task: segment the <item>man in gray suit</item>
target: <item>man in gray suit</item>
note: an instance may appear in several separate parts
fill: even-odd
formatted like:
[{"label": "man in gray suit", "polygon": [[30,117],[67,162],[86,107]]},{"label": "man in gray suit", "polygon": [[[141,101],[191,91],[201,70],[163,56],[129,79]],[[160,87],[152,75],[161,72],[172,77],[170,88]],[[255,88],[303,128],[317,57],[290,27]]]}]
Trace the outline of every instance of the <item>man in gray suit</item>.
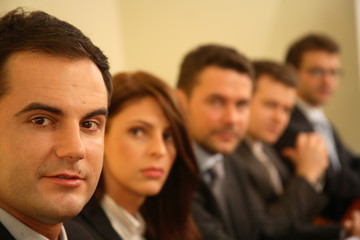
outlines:
[{"label": "man in gray suit", "polygon": [[[253,99],[250,106],[250,116],[248,130],[245,139],[236,150],[241,161],[235,161],[239,168],[244,168],[250,180],[253,203],[257,205],[256,209],[260,209],[258,213],[262,223],[260,232],[263,239],[322,239],[326,240],[333,239],[340,239],[345,234],[340,225],[319,226],[312,223],[313,220],[326,204],[326,198],[322,193],[322,179],[328,163],[327,152],[323,138],[313,133],[303,133],[299,135],[293,148],[288,148],[284,152],[292,161],[295,167],[294,174],[290,173],[271,145],[277,140],[287,126],[296,98],[296,78],[288,67],[269,61],[258,61],[253,63],[255,70],[255,79]],[[351,235],[352,228],[348,228],[348,235]]]},{"label": "man in gray suit", "polygon": [[190,132],[193,138],[195,152],[201,173],[199,186],[194,198],[192,210],[194,218],[205,240],[237,240],[241,239],[248,240],[257,238],[256,225],[252,218],[252,213],[247,196],[247,191],[241,179],[243,176],[237,172],[233,172],[233,168],[230,163],[231,154],[245,133],[248,119],[250,97],[251,99],[253,70],[249,61],[234,49],[225,46],[213,45],[204,45],[187,54],[182,62],[178,84],[178,92],[183,105],[184,106]]}]

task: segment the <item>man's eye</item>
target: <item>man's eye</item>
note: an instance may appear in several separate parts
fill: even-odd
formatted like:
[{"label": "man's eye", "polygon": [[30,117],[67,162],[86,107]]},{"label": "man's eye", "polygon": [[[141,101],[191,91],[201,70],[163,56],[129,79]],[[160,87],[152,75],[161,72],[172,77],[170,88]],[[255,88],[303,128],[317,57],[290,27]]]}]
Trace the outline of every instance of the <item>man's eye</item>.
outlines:
[{"label": "man's eye", "polygon": [[37,117],[35,118],[34,118],[30,121],[33,123],[37,125],[41,125],[41,126],[50,124],[51,122],[48,118],[44,117]]},{"label": "man's eye", "polygon": [[85,121],[87,122],[83,122],[81,125],[81,127],[87,129],[87,130],[91,130],[93,131],[99,129],[99,124],[97,122],[91,121]]},{"label": "man's eye", "polygon": [[209,103],[214,106],[218,106],[222,105],[222,101],[220,99],[214,98],[215,99],[211,99],[210,98]]}]

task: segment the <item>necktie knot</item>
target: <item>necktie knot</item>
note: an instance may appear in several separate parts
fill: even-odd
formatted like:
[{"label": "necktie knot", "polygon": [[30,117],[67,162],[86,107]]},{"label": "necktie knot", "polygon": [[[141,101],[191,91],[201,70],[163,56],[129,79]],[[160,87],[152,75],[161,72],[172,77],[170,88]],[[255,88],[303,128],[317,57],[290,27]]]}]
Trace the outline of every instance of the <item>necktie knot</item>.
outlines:
[{"label": "necktie knot", "polygon": [[220,179],[224,177],[224,170],[223,166],[222,161],[218,161],[214,163],[214,164],[208,171],[210,175],[212,183],[213,182],[217,180],[215,179]]}]

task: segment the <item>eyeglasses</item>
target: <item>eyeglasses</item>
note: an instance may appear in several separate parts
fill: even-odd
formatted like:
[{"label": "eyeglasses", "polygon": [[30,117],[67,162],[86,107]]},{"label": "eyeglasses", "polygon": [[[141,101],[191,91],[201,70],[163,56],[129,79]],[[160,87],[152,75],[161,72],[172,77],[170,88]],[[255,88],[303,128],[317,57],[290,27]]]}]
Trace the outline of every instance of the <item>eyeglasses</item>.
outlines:
[{"label": "eyeglasses", "polygon": [[343,73],[341,69],[330,69],[328,70],[316,67],[312,67],[314,68],[309,68],[305,70],[305,71],[313,77],[320,78],[324,77],[325,75],[329,75],[331,77],[336,78],[342,75]]}]

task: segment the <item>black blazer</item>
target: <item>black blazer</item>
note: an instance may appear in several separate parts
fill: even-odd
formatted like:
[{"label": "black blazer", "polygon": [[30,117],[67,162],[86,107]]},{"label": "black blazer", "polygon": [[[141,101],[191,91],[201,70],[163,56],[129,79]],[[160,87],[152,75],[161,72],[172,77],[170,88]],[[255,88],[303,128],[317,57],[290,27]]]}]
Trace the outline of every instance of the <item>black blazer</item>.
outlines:
[{"label": "black blazer", "polygon": [[241,172],[233,172],[234,168],[229,160],[233,156],[228,156],[224,158],[225,175],[225,183],[226,187],[225,192],[228,219],[224,217],[215,198],[207,184],[201,179],[194,197],[192,205],[192,214],[197,225],[205,240],[250,240],[258,238],[258,233],[257,226],[253,218],[254,212],[249,201],[246,188],[242,180],[243,177]]},{"label": "black blazer", "polygon": [[73,224],[81,227],[87,230],[92,237],[96,240],[123,240],[112,227],[110,222],[105,213],[99,204],[98,204],[92,199],[83,209],[79,215],[75,217],[65,224],[66,227],[69,224]]},{"label": "black blazer", "polygon": [[327,202],[326,197],[322,194],[316,192],[312,186],[303,178],[291,174],[277,154],[271,146],[264,144],[264,150],[272,161],[277,169],[283,183],[284,192],[279,196],[275,191],[269,180],[268,172],[253,154],[248,144],[244,141],[238,147],[235,152],[238,157],[234,165],[239,168],[243,168],[249,179],[250,188],[254,191],[250,195],[252,198],[252,202],[259,211],[257,219],[260,219],[259,225],[261,226],[261,239],[296,239],[307,240],[312,239],[323,240],[338,239],[341,231],[341,227],[336,225],[327,227],[323,226],[316,226],[312,224],[313,218],[317,216]]},{"label": "black blazer", "polygon": [[[84,229],[80,226],[79,226],[71,223],[67,225],[69,226],[65,226],[66,233],[69,240],[76,240],[83,239],[90,240],[94,240],[94,238]],[[15,240],[15,239],[10,233],[4,226],[4,225],[0,223],[0,239],[3,240]]]},{"label": "black blazer", "polygon": [[4,226],[0,221],[0,239],[3,240],[15,240],[15,239],[10,233]]},{"label": "black blazer", "polygon": [[[330,165],[326,171],[324,192],[328,195],[330,201],[324,212],[325,216],[338,221],[344,213],[351,202],[356,198],[360,196],[360,169],[359,171],[360,158],[353,155],[343,144],[335,129],[333,128],[334,137],[337,153],[342,166],[341,171],[336,173]],[[274,146],[280,154],[285,147],[294,146],[296,136],[301,132],[314,132],[314,128],[298,107],[295,107],[288,126],[278,141]],[[290,169],[293,169],[291,162],[287,159],[283,159]]]}]

